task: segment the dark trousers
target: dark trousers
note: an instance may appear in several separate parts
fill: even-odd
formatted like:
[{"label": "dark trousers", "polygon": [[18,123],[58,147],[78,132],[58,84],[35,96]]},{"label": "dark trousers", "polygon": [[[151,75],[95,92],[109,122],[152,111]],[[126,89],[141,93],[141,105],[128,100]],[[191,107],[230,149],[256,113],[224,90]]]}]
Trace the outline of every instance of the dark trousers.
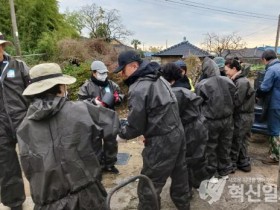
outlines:
[{"label": "dark trousers", "polygon": [[217,120],[213,120],[207,119],[207,125],[209,133],[209,137],[206,148],[206,158],[208,162],[207,169],[210,178],[217,173],[222,176],[226,175],[231,172],[232,168],[231,160],[230,155],[233,133],[233,123],[232,116]]},{"label": "dark trousers", "polygon": [[21,205],[25,200],[25,195],[23,182],[21,170],[17,154],[15,149],[16,145],[16,140],[12,136],[12,131],[6,126],[2,124],[0,127],[0,174],[1,196],[1,202],[6,206],[13,207]]},{"label": "dark trousers", "polygon": [[[172,200],[178,209],[184,210],[188,210],[190,208],[189,197],[188,174],[187,166],[185,158],[185,141],[183,136],[183,132],[177,129],[167,136],[161,138],[151,139],[146,139],[147,144],[144,149],[142,153],[143,161],[143,167],[141,173],[149,177],[152,181],[156,190],[158,197],[158,202],[160,207],[160,194],[169,176],[172,180],[170,190],[170,195]],[[138,209],[141,210],[152,210],[156,209],[152,197],[152,193],[147,183],[143,180],[139,180],[138,189],[139,202]]]},{"label": "dark trousers", "polygon": [[105,207],[105,202],[107,194],[102,184],[97,181],[96,182],[85,188],[77,192],[68,194],[66,197],[59,199],[59,200],[49,204],[43,205],[35,204],[34,210],[107,210]]},{"label": "dark trousers", "polygon": [[116,138],[111,138],[109,139],[103,139],[103,148],[102,157],[102,161],[101,165],[108,167],[114,166],[117,160],[118,146],[118,141],[117,143]]},{"label": "dark trousers", "polygon": [[250,166],[250,159],[248,155],[247,148],[248,143],[247,141],[247,137],[249,134],[253,123],[254,115],[253,113],[241,113],[239,114],[235,114],[234,119],[234,130],[232,143],[231,152],[231,158],[234,170],[238,167],[240,168]]}]

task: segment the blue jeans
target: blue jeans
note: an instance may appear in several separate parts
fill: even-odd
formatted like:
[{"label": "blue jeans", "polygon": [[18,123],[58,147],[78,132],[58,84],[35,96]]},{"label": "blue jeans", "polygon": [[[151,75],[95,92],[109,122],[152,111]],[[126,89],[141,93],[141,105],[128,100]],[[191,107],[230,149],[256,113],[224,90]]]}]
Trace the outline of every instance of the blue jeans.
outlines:
[{"label": "blue jeans", "polygon": [[271,136],[280,136],[280,109],[269,109],[268,112],[267,124],[268,128],[268,134]]}]

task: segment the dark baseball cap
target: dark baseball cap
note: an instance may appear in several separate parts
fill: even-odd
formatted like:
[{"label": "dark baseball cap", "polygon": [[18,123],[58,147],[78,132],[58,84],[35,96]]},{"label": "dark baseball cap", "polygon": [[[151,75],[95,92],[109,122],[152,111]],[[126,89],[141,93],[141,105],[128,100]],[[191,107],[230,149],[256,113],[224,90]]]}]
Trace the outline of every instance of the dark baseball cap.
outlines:
[{"label": "dark baseball cap", "polygon": [[139,53],[137,51],[133,50],[129,50],[127,51],[121,52],[118,57],[118,64],[119,66],[112,72],[117,73],[123,70],[126,65],[135,61],[141,63],[142,61],[142,60]]},{"label": "dark baseball cap", "polygon": [[187,67],[186,63],[182,60],[176,60],[178,61],[174,62],[175,65],[180,68],[183,67]]}]

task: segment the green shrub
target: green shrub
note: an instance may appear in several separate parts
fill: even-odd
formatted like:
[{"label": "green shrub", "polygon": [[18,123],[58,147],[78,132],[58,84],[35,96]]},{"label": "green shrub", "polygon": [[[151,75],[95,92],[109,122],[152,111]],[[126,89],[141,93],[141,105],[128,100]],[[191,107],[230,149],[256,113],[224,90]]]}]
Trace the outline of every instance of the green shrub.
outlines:
[{"label": "green shrub", "polygon": [[86,80],[90,78],[91,72],[89,69],[90,63],[84,62],[78,67],[74,65],[71,65],[69,64],[63,67],[63,73],[74,77],[78,80],[73,84],[68,86],[69,98],[71,100],[77,100],[78,98],[78,94],[79,88]]},{"label": "green shrub", "polygon": [[254,64],[251,66],[251,70],[253,71],[257,71],[264,70],[265,69],[265,65],[261,64]]},{"label": "green shrub", "polygon": [[45,55],[41,58],[45,61],[49,60],[53,60],[54,56],[56,55],[57,49],[57,37],[55,32],[45,32],[43,33],[42,33],[41,37],[38,41],[37,45],[37,49],[34,51],[37,53],[45,53]]}]

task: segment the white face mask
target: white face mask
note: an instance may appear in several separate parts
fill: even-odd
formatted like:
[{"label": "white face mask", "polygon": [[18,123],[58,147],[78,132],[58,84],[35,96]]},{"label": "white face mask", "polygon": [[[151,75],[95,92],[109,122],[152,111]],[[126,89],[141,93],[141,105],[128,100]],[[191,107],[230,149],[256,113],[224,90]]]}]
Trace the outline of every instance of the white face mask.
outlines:
[{"label": "white face mask", "polygon": [[106,79],[108,75],[105,71],[105,73],[101,73],[97,72],[96,75],[96,79],[100,81],[103,81],[103,83]]}]

